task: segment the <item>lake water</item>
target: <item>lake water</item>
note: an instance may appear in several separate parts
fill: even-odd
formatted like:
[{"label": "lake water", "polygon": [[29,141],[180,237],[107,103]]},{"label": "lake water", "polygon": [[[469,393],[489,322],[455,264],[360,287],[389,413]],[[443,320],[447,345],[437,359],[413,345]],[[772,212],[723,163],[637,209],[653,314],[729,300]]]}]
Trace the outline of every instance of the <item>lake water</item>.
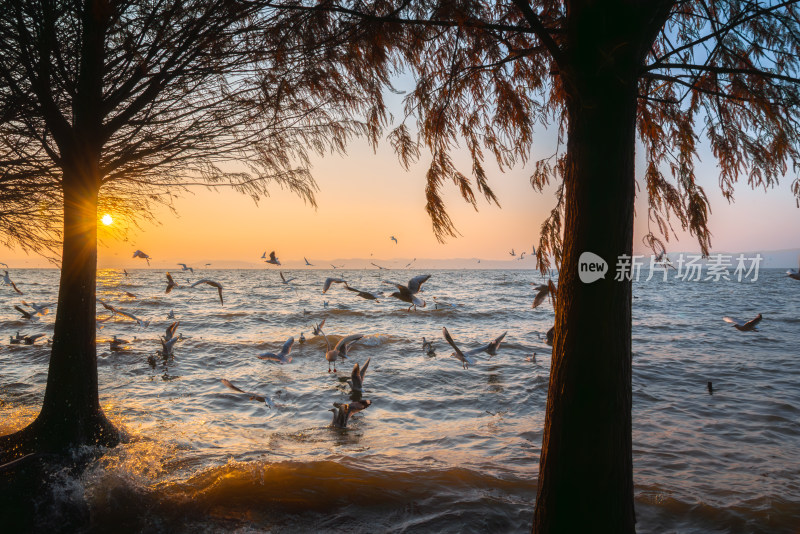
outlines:
[{"label": "lake water", "polygon": [[[145,329],[128,320],[111,319],[98,334],[98,363],[101,404],[111,419],[138,439],[108,452],[78,479],[67,477],[55,491],[85,499],[91,511],[93,531],[196,532],[325,532],[528,532],[532,518],[550,364],[550,348],[540,339],[555,320],[550,302],[532,310],[532,283],[543,280],[536,271],[287,270],[295,290],[282,285],[277,269],[172,272],[179,285],[204,276],[224,285],[224,307],[213,287],[179,288],[168,294],[163,270],[99,271],[98,298],[152,322]],[[639,281],[633,287],[633,435],[634,476],[638,532],[799,532],[800,514],[800,284],[779,270],[762,269],[757,282]],[[55,302],[58,282],[57,270],[12,270],[12,277],[25,295],[0,287],[0,435],[22,427],[38,413],[46,381],[49,349],[41,340],[34,346],[8,345],[8,335],[52,332],[53,312],[34,323],[22,319],[12,306],[22,301]],[[321,287],[326,276],[341,276],[357,289],[386,290],[383,279],[401,282],[422,273],[432,274],[421,295],[429,305],[411,312],[397,299],[368,302],[335,285],[323,296]],[[347,430],[330,427],[332,402],[349,402],[348,378],[354,362],[362,363],[371,357],[363,394],[373,405],[353,416]],[[332,341],[349,334],[364,334],[335,373],[328,373],[325,339],[311,335],[311,325],[322,320]],[[440,334],[444,325],[463,348],[477,347],[508,331],[497,357],[485,355],[465,371]],[[155,355],[172,309],[184,338],[167,362]],[[278,350],[287,338],[304,332],[306,342],[294,344],[291,364],[281,365],[256,359],[258,353]],[[759,332],[741,333],[720,319],[725,315],[748,319],[763,313]],[[225,388],[222,377],[245,390],[271,395],[277,405],[273,410]],[[131,341],[123,352],[109,351],[112,334]],[[435,342],[435,357],[421,350],[422,336]],[[705,387],[713,380],[713,396]]]}]

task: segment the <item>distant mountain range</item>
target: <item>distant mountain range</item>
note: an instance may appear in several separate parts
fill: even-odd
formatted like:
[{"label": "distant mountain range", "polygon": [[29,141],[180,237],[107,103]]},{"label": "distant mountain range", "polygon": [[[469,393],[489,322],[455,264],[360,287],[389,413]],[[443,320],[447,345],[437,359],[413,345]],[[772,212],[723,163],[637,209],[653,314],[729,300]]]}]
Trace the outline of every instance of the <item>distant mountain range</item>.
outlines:
[{"label": "distant mountain range", "polygon": [[[265,269],[269,270],[292,269],[332,269],[332,265],[340,266],[344,269],[367,269],[378,270],[380,266],[389,270],[452,269],[483,269],[536,270],[536,262],[534,258],[526,255],[523,260],[512,258],[499,260],[495,259],[475,258],[436,259],[420,258],[412,262],[412,258],[377,259],[373,258],[339,258],[331,260],[308,259],[314,265],[308,268],[303,260],[285,260],[280,267],[267,264],[260,260],[250,261],[204,259],[188,263],[197,270],[210,269]],[[763,257],[760,268],[798,268],[800,248],[791,249],[751,251],[743,252],[747,259],[759,254]],[[99,268],[124,268],[128,269],[147,268],[146,262],[128,259],[119,260],[115,258],[100,263]],[[10,268],[52,268],[53,265],[38,257],[32,257],[28,260],[10,262]],[[169,270],[181,270],[176,262],[151,260],[150,269]],[[685,257],[698,255],[694,252],[669,252],[668,256],[675,262],[681,253]],[[740,252],[712,251],[712,256],[719,254],[731,256],[734,263]],[[649,263],[649,255],[644,260]]]}]

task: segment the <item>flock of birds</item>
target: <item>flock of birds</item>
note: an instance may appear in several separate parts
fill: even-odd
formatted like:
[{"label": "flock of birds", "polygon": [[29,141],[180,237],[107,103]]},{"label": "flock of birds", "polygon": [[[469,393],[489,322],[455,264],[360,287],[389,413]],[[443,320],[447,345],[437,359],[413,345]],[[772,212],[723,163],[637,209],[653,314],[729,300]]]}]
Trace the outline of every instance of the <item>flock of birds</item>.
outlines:
[{"label": "flock of birds", "polygon": [[[409,304],[408,311],[426,306],[426,301],[419,296],[423,285],[432,275],[425,274],[413,277],[405,284],[384,280],[384,284],[393,286],[396,290],[390,293],[374,292],[351,287],[344,278],[327,277],[323,283],[322,294],[326,294],[335,283],[359,297],[377,302],[379,298],[390,297]],[[332,425],[341,428],[346,427],[352,415],[371,406],[371,400],[361,398],[364,391],[364,381],[371,357],[362,366],[355,362],[348,382],[352,390],[350,403],[334,403],[329,411],[333,412]],[[362,338],[361,334],[345,335],[333,345],[323,330],[325,323],[325,319],[312,327],[313,335],[324,337],[326,345],[325,358],[328,364],[328,372],[337,372],[336,362],[347,360],[350,348]],[[505,336],[506,331],[488,344],[469,350],[461,350],[445,326],[442,330],[444,338],[454,351],[451,356],[461,362],[464,370],[475,364],[475,357],[484,352],[491,357],[496,355]],[[111,314],[96,318],[98,329],[102,329],[107,321],[115,317],[129,319],[142,328],[148,327],[151,322],[97,298],[98,303]],[[217,281],[205,277],[184,286],[176,282],[170,272],[166,272],[166,294],[184,287],[191,289],[206,286],[217,290],[220,304],[224,306],[223,285]],[[160,338],[161,350],[155,352],[165,360],[174,356],[174,349],[177,343],[185,338],[177,330],[180,322],[174,321],[166,329],[164,336]],[[25,320],[34,321],[48,313],[53,304],[40,304],[24,301],[14,307]],[[267,352],[256,355],[260,359],[283,365],[292,363],[291,351],[296,339],[291,336],[284,343],[279,353]],[[555,308],[557,287],[551,279],[542,284],[532,284],[535,292],[532,308],[538,308],[549,296]],[[270,396],[244,391],[223,377],[220,381],[229,389],[272,408],[276,406]],[[732,324],[739,332],[758,331],[756,327],[762,320],[762,313],[747,322],[725,316],[722,320]],[[18,331],[16,336],[10,336],[10,344],[32,345],[46,334],[21,335]],[[114,335],[109,343],[111,352],[122,351],[131,342]],[[24,294],[5,270],[0,282],[20,295]],[[277,266],[282,265],[274,250],[267,255],[266,250],[261,257],[265,263]],[[433,342],[422,337],[422,350],[429,355],[436,355]],[[287,278],[281,270],[280,275],[282,283],[296,292],[292,284],[295,278]],[[149,266],[151,257],[139,249],[133,253],[133,258],[145,259]],[[551,327],[543,338],[549,346],[553,343],[554,327]],[[800,265],[798,270],[789,270],[786,274],[792,279],[800,281]],[[182,271],[194,272],[194,268],[184,263],[178,263]],[[154,368],[157,360],[151,355],[147,360]],[[170,310],[167,319],[175,319],[174,312]],[[300,333],[300,343],[305,342],[304,333]],[[710,394],[713,390],[710,381],[707,386]],[[536,353],[528,359],[535,363]],[[314,266],[305,257],[306,266]],[[128,270],[123,270],[125,277],[129,276]],[[123,292],[130,297],[136,296],[128,292]],[[330,264],[335,269],[344,267]],[[392,235],[391,239],[397,244],[397,239]],[[516,256],[513,248],[509,254]],[[379,270],[385,268],[374,264]]]}]

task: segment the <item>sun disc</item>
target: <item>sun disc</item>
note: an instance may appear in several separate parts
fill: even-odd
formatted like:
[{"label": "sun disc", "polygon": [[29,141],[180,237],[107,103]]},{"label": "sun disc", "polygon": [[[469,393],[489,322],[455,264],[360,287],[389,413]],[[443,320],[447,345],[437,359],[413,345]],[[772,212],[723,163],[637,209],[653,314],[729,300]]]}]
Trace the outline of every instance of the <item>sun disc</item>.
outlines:
[{"label": "sun disc", "polygon": [[113,219],[112,218],[109,214],[105,214],[101,219],[101,222],[105,225],[110,225],[113,223]]}]

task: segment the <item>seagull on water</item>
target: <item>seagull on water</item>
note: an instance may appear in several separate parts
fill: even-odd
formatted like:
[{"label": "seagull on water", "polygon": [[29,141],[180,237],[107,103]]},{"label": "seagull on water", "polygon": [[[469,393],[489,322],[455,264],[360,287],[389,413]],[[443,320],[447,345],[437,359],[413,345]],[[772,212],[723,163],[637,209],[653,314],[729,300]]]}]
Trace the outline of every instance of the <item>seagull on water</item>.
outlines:
[{"label": "seagull on water", "polygon": [[130,341],[118,338],[116,335],[113,335],[113,339],[109,341],[110,345],[110,351],[116,352],[122,350],[123,346],[129,343]]},{"label": "seagull on water", "polygon": [[799,264],[798,269],[797,271],[791,270],[786,271],[786,275],[787,274],[789,278],[796,280],[800,280],[800,257],[798,262]]},{"label": "seagull on water", "polygon": [[29,335],[24,336],[22,340],[23,344],[26,345],[34,345],[36,341],[40,338],[45,336],[44,332],[39,334]]},{"label": "seagull on water", "polygon": [[202,279],[189,286],[192,288],[196,287],[197,285],[205,283],[213,287],[217,288],[221,304],[224,305],[222,292],[223,288],[221,284],[215,281],[208,279]]},{"label": "seagull on water", "polygon": [[298,341],[300,344],[304,344],[306,339],[303,332],[302,331],[299,337]]},{"label": "seagull on water", "polygon": [[187,270],[193,273],[193,268],[188,266],[184,263],[178,263],[176,264],[182,266],[182,271],[187,271]]},{"label": "seagull on water", "polygon": [[423,336],[422,350],[429,356],[433,356],[435,355],[435,351],[433,347],[433,342],[428,340]]},{"label": "seagull on water", "polygon": [[236,392],[249,396],[249,400],[254,400],[258,402],[264,402],[268,407],[273,408],[275,407],[274,402],[267,396],[249,392],[247,392],[237,387],[230,382],[226,379],[221,379],[221,382],[230,389]]},{"label": "seagull on water", "polygon": [[137,249],[133,254],[132,258],[141,258],[146,260],[149,267],[150,263],[150,256],[142,251]]},{"label": "seagull on water", "polygon": [[369,407],[371,404],[371,400],[361,400],[345,404],[343,403],[333,403],[334,408],[328,410],[333,412],[332,426],[339,428],[346,428],[350,416]]},{"label": "seagull on water", "polygon": [[267,263],[273,264],[278,266],[282,265],[276,256],[274,251],[273,251],[269,253],[269,259],[264,261]]},{"label": "seagull on water", "polygon": [[294,337],[290,337],[284,344],[280,352],[276,354],[269,352],[265,352],[257,356],[259,359],[276,362],[282,364],[291,363],[292,358],[289,354],[294,343]]},{"label": "seagull on water", "polygon": [[746,322],[743,322],[733,318],[727,316],[722,318],[725,322],[732,323],[735,328],[740,331],[759,331],[755,326],[763,319],[762,314],[759,313],[756,317]]},{"label": "seagull on water", "polygon": [[326,319],[324,319],[318,324],[312,325],[312,330],[314,335],[324,335],[322,328],[324,326]]},{"label": "seagull on water", "polygon": [[167,315],[166,318],[169,319],[175,319],[175,317],[174,310],[170,310]]},{"label": "seagull on water", "polygon": [[363,381],[368,367],[371,360],[371,358],[368,358],[363,367],[360,367],[358,363],[355,363],[351,374],[351,380],[346,381],[351,387],[354,392],[363,393]]},{"label": "seagull on water", "polygon": [[10,285],[14,291],[21,295],[23,295],[23,293],[10,278],[10,276],[7,270],[5,270],[2,279],[4,287],[6,285]]},{"label": "seagull on water", "polygon": [[421,285],[429,279],[432,275],[420,275],[413,278],[408,282],[408,286],[389,281],[384,281],[384,283],[394,286],[399,290],[388,295],[411,304],[408,309],[410,311],[413,306],[416,311],[416,306],[425,307],[426,305],[425,301],[417,297],[416,294],[420,292]]}]

